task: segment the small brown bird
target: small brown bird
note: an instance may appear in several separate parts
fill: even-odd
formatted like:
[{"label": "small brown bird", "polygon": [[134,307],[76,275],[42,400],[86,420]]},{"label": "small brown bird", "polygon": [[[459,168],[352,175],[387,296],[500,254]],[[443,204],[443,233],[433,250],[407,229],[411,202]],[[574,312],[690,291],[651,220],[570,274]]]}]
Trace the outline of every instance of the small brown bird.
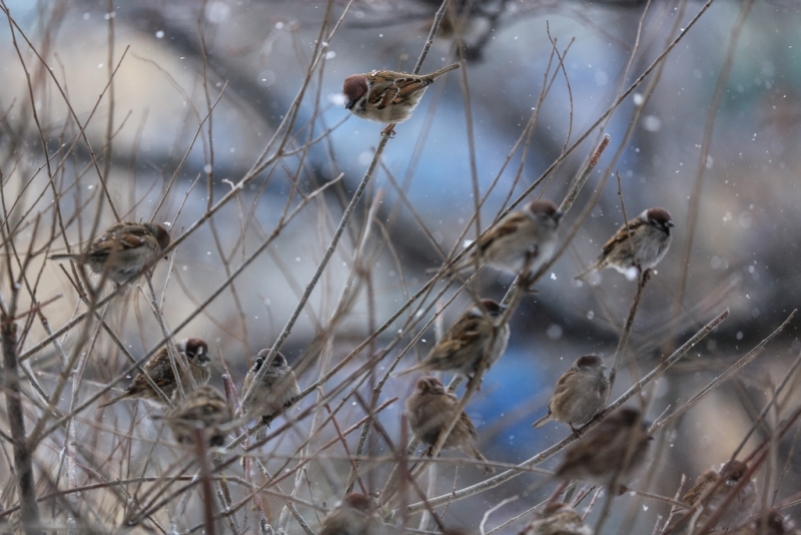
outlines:
[{"label": "small brown bird", "polygon": [[486,264],[496,269],[514,274],[520,274],[528,265],[528,273],[534,273],[543,265],[551,260],[556,250],[558,225],[563,214],[552,201],[540,199],[527,203],[523,209],[510,213],[482,234],[471,252],[451,269],[452,273],[475,265],[477,256],[479,266]]},{"label": "small brown bird", "polygon": [[590,527],[585,525],[581,516],[577,513],[575,509],[564,503],[560,502],[551,502],[546,504],[544,508],[541,512],[537,512],[533,520],[519,535],[592,535],[593,531]]},{"label": "small brown bird", "polygon": [[648,208],[638,216],[625,224],[604,244],[601,254],[595,262],[575,277],[582,281],[586,276],[595,271],[610,267],[624,274],[629,273],[632,269],[636,269],[643,274],[653,268],[663,259],[670,245],[672,239],[671,230],[674,224],[668,211],[662,208]]},{"label": "small brown bird", "polygon": [[[721,471],[710,470],[699,476],[694,486],[683,496],[682,501],[690,506],[702,505],[704,509],[696,522],[696,526],[700,527],[721,507],[732,491],[740,482],[748,470],[747,464],[736,460],[731,460],[722,466]],[[741,525],[754,513],[757,499],[755,483],[753,479],[744,484],[719,518],[715,528],[723,530],[733,528]]]},{"label": "small brown bird", "polygon": [[482,360],[485,359],[487,370],[505,353],[510,333],[509,323],[497,324],[507,308],[490,299],[482,299],[480,305],[476,304],[470,307],[444,334],[442,338],[431,350],[423,361],[397,374],[398,377],[418,370],[433,371],[452,371],[462,374],[472,381]]},{"label": "small brown bird", "polygon": [[183,444],[194,444],[197,429],[201,429],[204,437],[210,447],[222,446],[227,433],[225,426],[233,421],[233,411],[223,395],[212,386],[206,385],[191,392],[181,404],[167,415],[157,419],[164,419],[177,441]]},{"label": "small brown bird", "polygon": [[[294,403],[301,392],[294,372],[283,355],[279,351],[275,356],[264,376],[260,385],[257,385],[251,397],[243,407],[244,413],[249,416],[261,419],[264,424],[268,425],[280,414]],[[249,390],[254,379],[270,352],[270,348],[260,350],[254,364],[246,375],[242,390],[242,396]]]},{"label": "small brown bird", "polygon": [[319,535],[383,535],[385,531],[383,524],[378,516],[373,510],[369,498],[363,494],[357,493],[351,493],[346,495],[340,503],[324,518]]},{"label": "small brown bird", "polygon": [[615,482],[614,492],[621,494],[626,491],[626,486],[632,481],[646,461],[651,437],[648,433],[648,425],[643,421],[639,410],[624,407],[610,414],[596,427],[587,432],[573,445],[567,451],[564,459],[555,472],[556,477],[564,479],[575,479],[609,487]]},{"label": "small brown bird", "polygon": [[604,373],[605,367],[598,355],[585,355],[577,359],[571,368],[562,375],[558,380],[548,406],[548,414],[536,422],[531,426],[539,427],[552,420],[568,424],[575,435],[579,435],[577,428],[587,423],[604,408],[610,394],[610,382]]},{"label": "small brown bird", "polygon": [[459,63],[449,65],[427,75],[417,75],[384,70],[348,76],[343,83],[343,93],[346,98],[345,108],[358,117],[384,123],[399,123],[409,118],[426,90],[438,77],[459,67]]},{"label": "small brown bird", "polygon": [[[429,376],[418,380],[415,391],[405,402],[405,413],[412,431],[416,438],[429,448],[429,455],[444,427],[448,425],[454,415],[454,411],[459,403],[459,399],[452,393],[447,390],[437,378]],[[455,448],[480,461],[488,462],[476,447],[477,433],[475,426],[466,413],[462,411],[456,424],[444,444],[442,449],[451,449]],[[481,468],[485,474],[494,473],[494,469],[488,465]]]},{"label": "small brown bird", "polygon": [[92,243],[86,252],[74,254],[57,254],[49,256],[51,260],[70,259],[87,266],[95,273],[107,273],[108,278],[118,284],[122,284],[139,275],[146,269],[157,262],[162,255],[162,251],[169,246],[171,239],[166,229],[161,225],[154,223],[119,222],[112,225]]},{"label": "small brown bird", "polygon": [[[207,343],[203,339],[192,338],[182,341],[175,345],[175,364],[179,371],[179,377],[185,393],[191,392],[195,385],[202,386],[209,382],[211,374],[208,364],[211,359],[208,353]],[[143,370],[155,383],[168,398],[172,400],[178,395],[179,390],[176,382],[167,348],[165,345],[144,364]],[[148,382],[143,373],[139,372],[134,377],[131,383],[124,393],[99,406],[106,407],[124,399],[141,399],[159,405],[164,405],[164,401]],[[185,357],[188,364],[188,369],[182,360],[181,355]],[[194,381],[194,386],[190,374]]]}]

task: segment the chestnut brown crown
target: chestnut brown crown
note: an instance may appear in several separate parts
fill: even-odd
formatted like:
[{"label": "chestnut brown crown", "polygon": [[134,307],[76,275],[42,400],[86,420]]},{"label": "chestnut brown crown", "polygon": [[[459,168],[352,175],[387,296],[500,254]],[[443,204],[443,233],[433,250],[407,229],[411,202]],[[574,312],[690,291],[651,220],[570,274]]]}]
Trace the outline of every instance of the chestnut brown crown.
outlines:
[{"label": "chestnut brown crown", "polygon": [[183,344],[184,348],[184,352],[189,360],[195,360],[198,362],[207,362],[211,360],[208,351],[208,345],[204,340],[197,338],[188,338]]},{"label": "chestnut brown crown", "polygon": [[529,212],[536,215],[544,215],[552,218],[558,220],[562,217],[563,213],[553,202],[547,199],[536,199],[529,202],[526,207]]},{"label": "chestnut brown crown", "polygon": [[582,369],[595,369],[602,366],[602,361],[600,357],[591,353],[590,355],[585,355],[578,358],[575,363],[575,367]]},{"label": "chestnut brown crown", "polygon": [[668,233],[670,232],[670,228],[674,226],[671,216],[668,211],[662,208],[656,207],[655,208],[651,208],[646,211],[646,216],[648,220],[648,223]]},{"label": "chestnut brown crown", "polygon": [[163,250],[167,248],[171,242],[171,238],[168,232],[162,225],[155,223],[146,223],[143,225],[156,239],[160,249]]},{"label": "chestnut brown crown", "polygon": [[[260,369],[271,350],[271,348],[266,348],[261,350],[260,350],[255,361],[253,368],[254,371],[258,371]],[[287,360],[281,352],[277,352],[272,362],[272,368],[279,368],[287,366]]]},{"label": "chestnut brown crown", "polygon": [[445,393],[445,388],[442,382],[438,379],[432,376],[427,376],[418,380],[416,384],[416,388],[420,393],[424,394],[426,393],[443,394]]},{"label": "chestnut brown crown", "polygon": [[725,479],[736,483],[744,476],[748,469],[747,464],[737,460],[730,460],[720,470],[721,477]]},{"label": "chestnut brown crown", "polygon": [[356,102],[364,96],[368,91],[367,77],[363,74],[355,74],[347,77],[343,84],[343,93],[347,100],[344,107],[349,110],[352,109]]},{"label": "chestnut brown crown", "polygon": [[360,493],[349,493],[343,498],[342,502],[352,508],[362,512],[367,513],[370,511],[370,502],[369,498],[365,495]]},{"label": "chestnut brown crown", "polygon": [[474,317],[479,317],[483,316],[482,306],[487,312],[491,318],[500,318],[507,308],[505,305],[502,305],[491,299],[481,299],[481,306],[475,305],[469,309],[470,311],[470,315]]}]

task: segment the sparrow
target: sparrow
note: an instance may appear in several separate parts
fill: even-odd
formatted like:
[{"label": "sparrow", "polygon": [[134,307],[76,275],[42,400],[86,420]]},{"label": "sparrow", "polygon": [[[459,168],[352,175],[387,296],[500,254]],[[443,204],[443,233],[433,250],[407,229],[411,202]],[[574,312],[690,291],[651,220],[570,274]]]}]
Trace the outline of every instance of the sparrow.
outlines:
[{"label": "sparrow", "polygon": [[[143,372],[137,373],[124,393],[100,405],[100,409],[125,399],[141,399],[159,405],[164,405],[163,399],[148,382],[144,374],[145,372],[167,397],[172,400],[177,396],[180,391],[176,382],[167,348],[165,345],[142,366]],[[207,343],[203,339],[191,338],[182,341],[174,346],[176,352],[175,364],[179,372],[179,376],[184,392],[189,393],[197,384],[198,388],[208,383],[211,373],[208,364],[211,359],[209,355]],[[178,355],[183,355],[188,363],[188,367]],[[190,374],[194,381],[194,385],[190,378]]]},{"label": "sparrow", "polygon": [[[416,438],[429,448],[427,455],[431,455],[440,433],[453,417],[455,409],[459,403],[459,399],[452,393],[435,377],[428,376],[417,380],[415,392],[405,401],[405,413],[411,429]],[[477,439],[477,432],[475,426],[466,413],[462,411],[456,424],[444,444],[442,449],[458,449],[470,456],[482,462],[488,462],[474,444]],[[494,473],[494,469],[488,465],[481,468],[485,474]]]},{"label": "sparrow", "polygon": [[379,71],[375,70],[369,73],[349,75],[343,83],[343,93],[346,99],[345,108],[358,117],[384,123],[399,123],[409,118],[429,85],[438,77],[461,66],[457,62],[426,75],[419,75],[383,70]]},{"label": "sparrow", "polygon": [[624,274],[633,268],[639,269],[640,273],[644,273],[653,268],[663,259],[670,245],[672,239],[671,230],[674,224],[668,211],[662,208],[653,207],[645,210],[641,214],[624,225],[604,244],[601,254],[595,262],[575,277],[578,280],[582,280],[591,273],[609,267],[613,268]]},{"label": "sparrow", "polygon": [[616,486],[614,492],[621,494],[627,490],[626,486],[632,481],[646,461],[650,442],[652,438],[648,433],[648,425],[642,420],[640,411],[632,408],[621,408],[608,416],[596,427],[587,432],[573,445],[568,449],[562,462],[555,472],[556,477],[564,479],[576,479],[610,487],[614,480]]},{"label": "sparrow", "polygon": [[556,251],[557,231],[563,213],[549,200],[535,199],[526,204],[524,209],[510,213],[488,229],[479,237],[472,251],[451,269],[452,273],[476,265],[476,257],[480,266],[486,264],[496,269],[518,275],[528,266],[527,273],[534,273],[543,265],[551,260]]},{"label": "sparrow", "polygon": [[418,370],[433,371],[452,371],[462,374],[472,381],[482,360],[485,359],[486,365],[485,370],[492,366],[505,352],[510,334],[508,322],[498,326],[498,322],[507,308],[490,299],[483,299],[480,304],[472,305],[444,334],[441,339],[430,351],[423,361],[397,374],[398,377]]},{"label": "sparrow", "polygon": [[519,535],[592,535],[593,531],[590,527],[585,525],[581,517],[575,509],[567,504],[560,502],[548,502],[542,511],[536,513],[534,518],[531,522]]},{"label": "sparrow", "polygon": [[[683,496],[682,501],[689,506],[703,506],[703,511],[695,523],[699,527],[705,524],[707,519],[719,509],[733,489],[737,486],[748,470],[747,464],[736,460],[731,460],[722,466],[720,471],[710,470],[699,476],[694,486]],[[739,526],[747,520],[754,512],[757,498],[755,481],[751,479],[740,489],[735,497],[729,503],[716,524],[717,529],[724,530]]]},{"label": "sparrow", "polygon": [[552,420],[568,424],[575,435],[580,436],[577,428],[586,424],[605,407],[610,393],[610,383],[603,371],[607,369],[602,363],[601,358],[596,355],[585,355],[577,359],[571,368],[564,373],[558,380],[548,406],[548,414],[536,422],[532,426],[537,428]]},{"label": "sparrow", "polygon": [[319,535],[382,535],[385,530],[379,517],[372,509],[369,498],[362,493],[348,493],[323,520]]},{"label": "sparrow", "polygon": [[[260,418],[264,424],[269,426],[273,419],[294,403],[301,393],[295,374],[284,356],[279,351],[275,356],[264,376],[260,385],[256,385],[252,395],[243,408],[245,414],[252,417]],[[246,375],[242,390],[242,395],[249,390],[257,373],[261,368],[271,349],[267,347],[259,352],[253,365]]]},{"label": "sparrow", "polygon": [[191,392],[181,404],[165,416],[157,416],[156,419],[164,419],[177,441],[183,444],[191,444],[195,442],[197,428],[201,429],[209,447],[222,446],[227,433],[224,429],[233,419],[233,411],[223,395],[216,389],[208,384]]},{"label": "sparrow", "polygon": [[112,225],[90,245],[87,252],[72,254],[57,254],[49,256],[51,260],[70,259],[87,266],[95,273],[101,274],[106,272],[109,279],[118,284],[122,284],[139,275],[146,269],[157,262],[162,255],[162,251],[169,246],[171,239],[169,234],[163,226],[153,223],[118,222]]}]

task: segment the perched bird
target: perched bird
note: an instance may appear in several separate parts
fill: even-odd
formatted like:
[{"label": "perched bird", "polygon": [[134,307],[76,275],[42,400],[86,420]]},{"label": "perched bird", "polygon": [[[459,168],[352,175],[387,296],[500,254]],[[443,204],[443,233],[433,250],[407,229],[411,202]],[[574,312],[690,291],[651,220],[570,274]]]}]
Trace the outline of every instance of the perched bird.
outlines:
[{"label": "perched bird", "polygon": [[[731,460],[722,466],[720,471],[710,470],[699,476],[694,486],[683,496],[682,501],[691,507],[703,506],[703,511],[695,523],[697,527],[704,525],[709,518],[721,507],[733,490],[740,482],[748,470],[747,464],[736,460]],[[741,487],[737,494],[729,503],[715,525],[717,529],[723,530],[733,528],[741,525],[754,513],[757,499],[755,482],[751,479]]]},{"label": "perched bird", "polygon": [[368,497],[360,493],[348,493],[323,520],[319,535],[383,535],[385,531],[383,524],[377,514],[373,511]]},{"label": "perched bird", "polygon": [[577,359],[571,368],[564,373],[558,380],[548,406],[548,414],[536,422],[531,426],[540,427],[551,420],[568,424],[573,432],[578,436],[577,427],[581,427],[587,423],[604,408],[610,393],[610,383],[603,371],[607,369],[602,363],[601,358],[596,355],[585,355]]},{"label": "perched bird", "polygon": [[[405,402],[405,413],[412,431],[416,438],[429,448],[429,456],[443,428],[448,425],[454,416],[454,411],[459,403],[458,398],[446,389],[437,378],[429,376],[418,380],[415,391]],[[488,462],[474,444],[477,439],[477,432],[475,426],[466,413],[462,411],[456,424],[444,444],[442,449],[451,449],[455,448],[482,462]],[[494,469],[488,465],[482,468],[484,473],[493,473]]]},{"label": "perched bird", "polygon": [[544,508],[541,512],[537,512],[533,520],[519,535],[592,535],[593,531],[591,527],[585,525],[581,516],[577,513],[575,509],[564,503],[560,502],[551,502],[546,504]]},{"label": "perched bird", "polygon": [[384,123],[399,123],[409,118],[428,86],[432,84],[436,78],[459,67],[459,63],[449,65],[427,75],[417,75],[384,70],[348,76],[343,83],[343,93],[346,98],[345,107],[355,115],[361,118]]},{"label": "perched bird", "polygon": [[223,395],[212,386],[206,385],[192,391],[180,405],[165,416],[156,419],[164,419],[177,441],[184,444],[195,443],[196,433],[199,428],[210,447],[222,446],[226,435],[225,426],[233,421],[233,411]]},{"label": "perched bird", "polygon": [[95,273],[107,273],[108,278],[119,285],[139,275],[146,269],[157,262],[162,255],[162,251],[168,247],[171,239],[166,229],[161,225],[154,223],[119,222],[112,225],[92,243],[87,252],[72,254],[57,254],[49,256],[51,260],[70,259],[87,266]]},{"label": "perched bird", "polygon": [[564,479],[575,479],[609,487],[615,483],[613,491],[622,494],[646,461],[651,437],[648,433],[648,425],[643,421],[639,410],[631,408],[621,408],[608,416],[596,427],[584,434],[581,439],[568,449],[562,462],[555,472],[556,477]]},{"label": "perched bird", "polygon": [[668,211],[662,208],[648,208],[638,216],[625,224],[604,244],[601,254],[595,262],[575,277],[582,281],[586,276],[595,271],[610,267],[624,274],[633,268],[638,269],[643,274],[657,265],[665,255],[670,245],[672,239],[671,230],[674,224]]},{"label": "perched bird", "polygon": [[[201,339],[191,338],[182,341],[175,345],[175,364],[179,372],[180,381],[185,393],[192,391],[195,386],[202,386],[209,382],[211,374],[208,364],[211,360],[206,342]],[[174,400],[180,391],[177,384],[166,345],[146,362],[142,369],[169,399]],[[124,399],[141,399],[159,405],[165,405],[163,399],[148,382],[143,372],[138,372],[124,393],[99,406],[106,407]],[[185,356],[188,367],[179,356]]]},{"label": "perched bird", "polygon": [[485,369],[489,369],[505,352],[510,334],[510,326],[505,322],[501,325],[496,324],[507,308],[490,299],[483,299],[480,304],[474,304],[445,332],[442,338],[430,351],[423,361],[396,375],[401,376],[418,370],[433,371],[451,371],[459,373],[467,377],[472,381],[482,360],[485,359]]},{"label": "perched bird", "polygon": [[552,259],[556,249],[557,239],[557,230],[563,213],[549,200],[535,199],[526,204],[523,209],[510,213],[492,226],[479,237],[472,251],[451,269],[452,273],[475,265],[478,258],[478,266],[488,265],[496,269],[518,275],[528,266],[527,273],[534,273],[543,265]]},{"label": "perched bird", "polygon": [[[255,386],[252,395],[244,405],[243,410],[246,415],[261,419],[264,424],[269,425],[273,419],[293,404],[301,392],[294,372],[283,355],[278,351],[260,383]],[[248,372],[245,378],[242,390],[243,395],[249,390],[256,375],[263,365],[265,358],[270,354],[270,348],[260,350],[254,364]]]}]

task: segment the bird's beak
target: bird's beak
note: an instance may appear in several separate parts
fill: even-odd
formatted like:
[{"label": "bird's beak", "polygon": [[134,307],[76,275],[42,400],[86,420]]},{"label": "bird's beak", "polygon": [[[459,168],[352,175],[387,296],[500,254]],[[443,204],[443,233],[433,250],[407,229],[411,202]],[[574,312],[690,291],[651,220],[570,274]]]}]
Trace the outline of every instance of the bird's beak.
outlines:
[{"label": "bird's beak", "polygon": [[554,218],[558,221],[563,217],[564,213],[563,211],[559,210],[554,214]]},{"label": "bird's beak", "polygon": [[673,227],[675,226],[673,222],[672,221],[668,221],[666,224],[667,226],[672,228]]},{"label": "bird's beak", "polygon": [[210,356],[207,352],[205,352],[197,356],[200,362],[209,362],[211,361],[211,357]]},{"label": "bird's beak", "polygon": [[350,110],[352,109],[355,104],[355,101],[351,100],[347,100],[345,103],[345,109]]}]

